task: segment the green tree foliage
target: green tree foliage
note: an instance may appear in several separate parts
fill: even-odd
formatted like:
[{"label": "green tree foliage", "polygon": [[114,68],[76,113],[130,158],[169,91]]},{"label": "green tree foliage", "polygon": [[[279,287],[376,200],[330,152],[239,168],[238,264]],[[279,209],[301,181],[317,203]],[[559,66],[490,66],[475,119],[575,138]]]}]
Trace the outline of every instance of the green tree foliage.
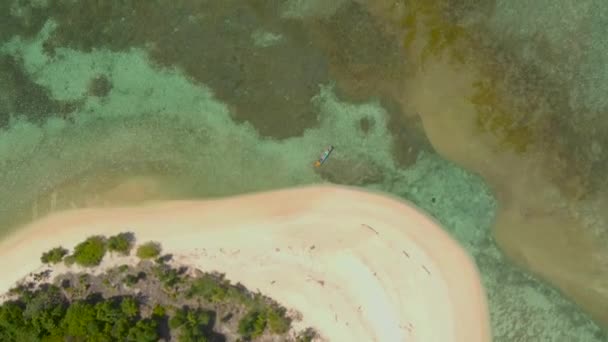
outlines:
[{"label": "green tree foliage", "polygon": [[166,316],[166,310],[164,306],[157,304],[153,307],[152,315],[159,318]]},{"label": "green tree foliage", "polygon": [[285,309],[277,305],[263,305],[260,307],[253,307],[239,322],[238,331],[245,340],[253,339],[262,335],[267,327],[273,334],[284,334],[290,329],[291,321],[285,314]]},{"label": "green tree foliage", "polygon": [[188,298],[192,298],[196,296],[199,296],[210,302],[219,302],[225,299],[228,293],[228,284],[222,281],[218,281],[213,275],[206,274],[201,277],[194,280],[191,285],[190,289],[187,291],[186,296]]},{"label": "green tree foliage", "polygon": [[23,307],[21,304],[13,302],[8,302],[0,306],[0,341],[35,341],[36,337],[35,332],[31,329],[31,325],[28,320],[23,317]]},{"label": "green tree foliage", "polygon": [[144,319],[139,321],[131,328],[129,330],[126,341],[141,342],[154,342],[158,341],[159,337],[158,330],[158,321],[151,319]]},{"label": "green tree foliage", "polygon": [[6,302],[0,305],[0,341],[12,342],[33,341],[157,341],[160,337],[158,331],[158,316],[153,316],[142,320],[138,302],[132,297],[104,299],[96,303],[80,300],[69,303],[61,293],[60,289],[51,285],[44,289],[33,292],[26,291],[17,301]]},{"label": "green tree foliage", "polygon": [[61,293],[59,288],[55,286],[50,286],[43,291],[39,291],[34,293],[26,292],[22,298],[25,308],[23,312],[23,317],[30,322],[32,328],[37,335],[47,332],[51,335],[55,335],[59,332],[58,327],[65,313],[67,306]]},{"label": "green tree foliage", "polygon": [[62,326],[65,336],[75,338],[84,338],[90,335],[96,335],[99,329],[96,317],[96,311],[94,306],[88,303],[82,301],[78,301],[71,304],[66,313]]},{"label": "green tree foliage", "polygon": [[286,333],[289,329],[291,325],[291,321],[286,315],[286,310],[281,307],[271,307],[265,312],[266,316],[267,322],[271,332],[277,334],[282,334]]},{"label": "green tree foliage", "polygon": [[212,333],[213,323],[213,313],[211,312],[199,309],[191,309],[186,307],[176,310],[175,314],[169,321],[169,326],[173,329],[179,329],[179,342],[185,341],[187,342],[194,341],[199,341],[203,342],[208,340]]},{"label": "green tree foliage", "polygon": [[166,289],[172,288],[181,282],[180,274],[178,270],[169,266],[165,264],[159,264],[161,265],[156,265],[153,269],[154,274],[160,281]]},{"label": "green tree foliage", "polygon": [[105,255],[106,251],[106,242],[103,236],[91,236],[81,243],[77,245],[74,249],[73,257],[75,262],[79,265],[87,267],[91,267],[99,265]]},{"label": "green tree foliage", "polygon": [[136,284],[139,280],[139,278],[135,275],[131,274],[127,274],[124,279],[124,283],[128,286],[130,287]]},{"label": "green tree foliage", "polygon": [[68,254],[68,250],[64,248],[60,247],[56,247],[42,254],[41,258],[41,262],[42,262],[46,264],[56,264],[62,261],[64,256]]},{"label": "green tree foliage", "polygon": [[139,311],[139,306],[137,302],[131,297],[127,297],[122,300],[121,305],[121,310],[124,315],[129,318],[134,318],[138,315]]},{"label": "green tree foliage", "polygon": [[251,296],[246,289],[238,286],[230,285],[229,281],[223,279],[223,277],[211,274],[205,274],[193,280],[190,287],[186,292],[186,298],[192,298],[201,297],[209,302],[216,303],[230,301],[245,305],[250,310],[241,320],[239,324],[239,332],[243,338],[248,339],[254,338],[261,335],[267,327],[273,334],[284,334],[291,328],[291,319],[286,316],[286,310],[278,304],[269,302],[268,299],[259,294]]},{"label": "green tree foliage", "polygon": [[251,310],[239,321],[238,328],[238,332],[244,339],[248,340],[256,338],[263,334],[267,324],[267,320],[266,316],[263,312],[256,310]]},{"label": "green tree foliage", "polygon": [[123,255],[129,255],[131,250],[133,246],[133,241],[134,241],[132,233],[120,233],[110,237],[109,236],[107,246],[108,246],[108,250],[112,252],[116,252]]},{"label": "green tree foliage", "polygon": [[159,243],[151,241],[146,243],[139,246],[136,253],[139,258],[142,259],[151,259],[155,258],[159,256],[161,252],[161,247]]}]

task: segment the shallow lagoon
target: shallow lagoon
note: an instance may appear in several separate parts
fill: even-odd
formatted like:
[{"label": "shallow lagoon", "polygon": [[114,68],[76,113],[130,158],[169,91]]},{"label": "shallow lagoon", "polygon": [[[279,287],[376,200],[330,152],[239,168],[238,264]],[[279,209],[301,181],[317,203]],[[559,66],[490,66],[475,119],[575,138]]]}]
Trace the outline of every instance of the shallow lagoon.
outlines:
[{"label": "shallow lagoon", "polygon": [[[597,322],[606,322],[607,308],[603,212],[606,205],[605,145],[602,92],[608,85],[602,78],[604,39],[600,4],[589,0],[570,7],[523,2],[480,1],[472,7],[457,1],[335,1],[329,6],[317,1],[163,1],[117,5],[59,1],[5,1],[0,7],[0,123],[0,223],[5,233],[50,211],[76,207],[136,204],[146,200],[219,196],[326,181],[384,190],[406,198],[433,214],[475,257],[488,291],[495,341],[604,341],[607,337],[585,312],[590,312]],[[316,171],[311,165],[329,143],[337,147],[326,164]],[[552,288],[559,288],[586,310],[580,309]]]}]

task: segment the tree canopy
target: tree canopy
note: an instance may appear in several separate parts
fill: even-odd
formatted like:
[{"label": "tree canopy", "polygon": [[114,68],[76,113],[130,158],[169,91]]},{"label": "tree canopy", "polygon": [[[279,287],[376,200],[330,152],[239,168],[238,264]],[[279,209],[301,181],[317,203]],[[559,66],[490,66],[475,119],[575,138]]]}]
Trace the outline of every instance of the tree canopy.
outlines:
[{"label": "tree canopy", "polygon": [[141,259],[151,259],[155,258],[159,256],[161,252],[161,245],[156,242],[151,241],[143,244],[138,247],[136,252],[137,256]]},{"label": "tree canopy", "polygon": [[56,247],[44,253],[43,253],[41,257],[41,261],[44,263],[49,264],[56,264],[62,261],[64,257],[68,254],[68,250],[62,247]]},{"label": "tree canopy", "polygon": [[91,236],[81,243],[77,245],[74,249],[73,258],[76,263],[81,266],[87,267],[91,267],[99,265],[103,259],[105,255],[106,251],[106,239],[102,236]]},{"label": "tree canopy", "polygon": [[41,340],[52,341],[72,340],[77,341],[157,341],[160,336],[158,331],[159,321],[157,316],[141,319],[140,304],[134,297],[111,298],[102,300],[95,303],[84,300],[79,300],[69,303],[57,287],[52,286],[42,290],[38,290],[34,292],[25,292],[19,300],[7,302],[0,306],[0,341],[37,341]]},{"label": "tree canopy", "polygon": [[130,252],[133,246],[134,239],[132,233],[124,232],[108,238],[107,247],[110,252],[116,252],[123,255],[129,255]]}]

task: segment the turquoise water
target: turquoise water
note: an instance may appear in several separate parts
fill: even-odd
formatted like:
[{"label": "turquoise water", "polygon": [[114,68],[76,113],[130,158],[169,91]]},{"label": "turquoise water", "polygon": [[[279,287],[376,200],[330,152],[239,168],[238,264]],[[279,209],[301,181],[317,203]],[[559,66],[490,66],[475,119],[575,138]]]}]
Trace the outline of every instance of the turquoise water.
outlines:
[{"label": "turquoise water", "polygon": [[[131,204],[150,199],[207,198],[314,183],[331,182],[382,190],[407,198],[435,216],[475,257],[488,293],[495,341],[607,341],[608,337],[589,316],[553,288],[512,264],[498,249],[491,230],[499,205],[489,185],[477,174],[439,156],[426,136],[419,118],[407,106],[408,99],[395,96],[396,84],[407,81],[404,63],[410,62],[398,38],[365,6],[346,0],[327,3],[316,1],[189,1],[125,2],[120,5],[90,1],[33,1],[29,3],[13,0],[0,4],[0,158],[0,230],[5,234],[27,222],[52,211],[77,207]],[[531,42],[525,26],[512,34],[505,34],[520,9],[496,2],[494,21],[468,21],[470,25],[492,25],[495,36]],[[599,76],[590,78],[578,69],[571,72],[589,81],[572,92],[581,94],[580,101],[602,107],[604,99],[588,92],[605,84]],[[337,147],[320,171],[311,165],[329,143]],[[476,7],[459,11],[463,18],[475,19]],[[544,6],[529,10],[542,17]],[[572,32],[551,32],[557,39]],[[556,68],[568,68],[569,63],[556,63]]]}]

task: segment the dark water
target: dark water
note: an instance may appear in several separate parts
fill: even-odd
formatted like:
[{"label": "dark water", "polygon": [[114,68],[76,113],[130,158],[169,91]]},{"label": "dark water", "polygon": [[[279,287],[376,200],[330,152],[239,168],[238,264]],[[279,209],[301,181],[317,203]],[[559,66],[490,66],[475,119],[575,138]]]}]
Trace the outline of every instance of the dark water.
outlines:
[{"label": "dark water", "polygon": [[[607,341],[608,337],[591,318],[601,325],[608,323],[608,288],[605,214],[608,210],[606,183],[606,87],[606,5],[591,0],[560,4],[554,1],[471,1],[441,0],[365,1],[231,0],[125,1],[119,2],[51,0],[26,1],[8,0],[0,2],[0,228],[4,234],[48,212],[79,207],[136,204],[146,200],[215,197],[326,181],[379,189],[406,197],[436,216],[476,259],[488,291],[495,341]],[[328,143],[337,148],[321,170],[310,167]]]}]

